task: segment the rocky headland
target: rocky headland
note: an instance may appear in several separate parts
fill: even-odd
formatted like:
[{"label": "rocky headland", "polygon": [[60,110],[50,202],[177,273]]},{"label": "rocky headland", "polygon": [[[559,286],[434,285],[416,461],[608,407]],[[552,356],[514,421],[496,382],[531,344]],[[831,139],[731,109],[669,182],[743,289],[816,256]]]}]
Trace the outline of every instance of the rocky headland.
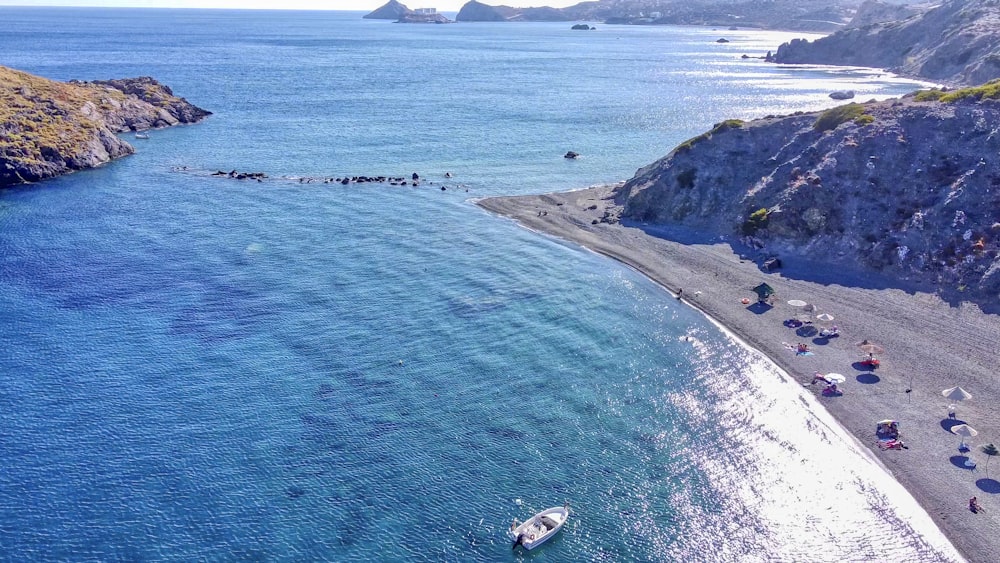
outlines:
[{"label": "rocky headland", "polygon": [[[727,121],[675,148],[669,155],[645,167],[615,191],[622,219],[654,226],[682,226],[718,235],[741,237],[750,246],[781,257],[815,261],[830,269],[861,269],[891,277],[901,284],[929,288],[950,300],[972,300],[996,309],[1000,292],[1000,162],[994,157],[1000,144],[1000,80],[980,87],[950,92],[931,90],[888,101],[849,104],[821,112],[762,118],[751,122]],[[602,221],[617,221],[617,213],[605,213]]]},{"label": "rocky headland", "polygon": [[502,5],[494,6],[483,3],[476,0],[471,0],[463,5],[456,17],[456,21],[462,22],[523,21],[570,21],[576,19],[586,19],[577,17],[575,7],[562,9],[547,7],[539,7],[519,8]]},{"label": "rocky headland", "polygon": [[166,86],[149,77],[87,82],[74,81],[63,83],[0,66],[0,186],[39,181],[74,171],[99,166],[113,159],[132,154],[135,149],[115,134],[196,122],[211,114],[178,97]]},{"label": "rocky headland", "polygon": [[583,2],[564,8],[538,7],[520,8],[501,5],[493,6],[475,0],[471,0],[460,9],[455,21],[595,21],[613,24],[640,25],[685,25],[734,26],[767,29],[784,29],[808,31],[832,31],[843,28],[852,18],[859,2],[855,0],[776,0],[765,2],[754,0],[723,2],[712,0],[679,1],[665,0],[651,2],[643,0],[603,0]]},{"label": "rocky headland", "polygon": [[794,64],[799,63],[862,66],[888,69],[893,72],[954,85],[976,85],[1000,77],[1000,0],[946,0],[940,4],[919,11],[912,7],[870,2],[860,9],[854,22],[847,28],[812,42],[800,39],[781,45],[773,56],[773,62]]}]

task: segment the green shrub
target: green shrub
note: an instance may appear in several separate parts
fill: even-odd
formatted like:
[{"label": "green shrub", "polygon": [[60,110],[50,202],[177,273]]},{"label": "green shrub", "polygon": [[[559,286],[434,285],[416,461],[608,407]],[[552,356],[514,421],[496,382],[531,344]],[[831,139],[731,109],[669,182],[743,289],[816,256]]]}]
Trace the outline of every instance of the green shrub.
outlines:
[{"label": "green shrub", "polygon": [[1000,99],[1000,79],[995,79],[982,85],[953,91],[945,93],[941,98],[941,102],[953,102],[968,98],[980,100],[985,99]]},{"label": "green shrub", "polygon": [[937,89],[923,90],[916,93],[914,97],[915,101],[938,101],[946,103],[954,102],[969,98],[977,100],[988,99],[1000,99],[1000,79],[995,79],[978,86],[951,91],[945,91]]},{"label": "green shrub", "polygon": [[715,125],[711,132],[712,134],[720,132],[729,129],[735,129],[742,128],[745,123],[741,120],[737,119],[729,119]]},{"label": "green shrub", "polygon": [[922,90],[917,92],[914,96],[915,101],[921,102],[930,101],[940,101],[945,94],[946,93],[938,89],[931,89],[929,90]]},{"label": "green shrub", "polygon": [[698,142],[709,139],[714,134],[730,129],[735,129],[742,128],[744,124],[743,120],[735,119],[730,119],[714,125],[713,129],[680,143],[674,150],[679,152],[691,149]]},{"label": "green shrub", "polygon": [[760,229],[766,227],[768,220],[768,210],[765,208],[761,208],[756,211],[754,211],[742,225],[742,232],[746,235],[753,235]]},{"label": "green shrub", "polygon": [[865,113],[865,107],[860,104],[854,103],[844,105],[833,108],[822,113],[817,119],[814,125],[814,129],[821,132],[829,131],[848,121],[854,121],[860,125],[865,125],[874,121],[873,117]]}]

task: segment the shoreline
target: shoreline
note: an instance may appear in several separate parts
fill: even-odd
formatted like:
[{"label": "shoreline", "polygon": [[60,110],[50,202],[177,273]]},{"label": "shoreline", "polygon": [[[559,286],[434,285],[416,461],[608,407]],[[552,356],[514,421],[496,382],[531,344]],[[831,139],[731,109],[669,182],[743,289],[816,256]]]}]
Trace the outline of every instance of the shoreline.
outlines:
[{"label": "shoreline", "polygon": [[[654,229],[645,225],[600,223],[605,211],[617,211],[610,185],[567,192],[526,196],[494,197],[474,201],[482,209],[513,220],[531,231],[565,240],[628,265],[696,309],[746,345],[758,351],[810,391],[842,427],[857,440],[917,500],[959,552],[970,561],[992,561],[1000,550],[1000,538],[994,532],[1000,524],[1000,459],[993,459],[987,479],[987,456],[978,448],[985,443],[1000,444],[1000,415],[990,408],[1000,397],[1000,389],[995,374],[997,344],[1000,340],[1000,315],[988,314],[968,302],[954,307],[934,295],[863,272],[840,272],[827,276],[814,274],[815,265],[789,258],[782,269],[765,274],[734,240],[677,229]],[[785,302],[799,298],[834,316],[842,336],[824,341],[782,324],[797,312]],[[907,450],[879,450],[874,432],[877,420],[898,419]],[[841,397],[821,397],[819,386],[809,387],[813,372],[837,372],[847,376]],[[855,343],[867,338],[885,346],[881,368],[867,372],[854,365],[862,356]],[[742,297],[757,301],[750,288],[765,281],[777,291],[775,306],[763,312],[741,302]],[[940,391],[958,385],[972,393],[972,398],[957,405],[957,420],[948,417],[948,401]],[[962,420],[980,432],[967,440],[973,450],[963,453],[958,450],[959,438],[947,429]],[[798,356],[785,349],[785,342],[806,342],[815,353],[811,356]],[[977,514],[968,511],[968,499],[975,495],[984,509]],[[975,470],[964,467],[966,458],[977,462]]]}]

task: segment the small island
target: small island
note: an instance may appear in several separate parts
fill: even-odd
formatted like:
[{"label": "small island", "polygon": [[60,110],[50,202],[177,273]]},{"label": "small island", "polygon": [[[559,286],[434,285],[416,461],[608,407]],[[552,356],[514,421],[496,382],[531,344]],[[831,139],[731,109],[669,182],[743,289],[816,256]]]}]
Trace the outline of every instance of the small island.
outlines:
[{"label": "small island", "polygon": [[116,134],[197,122],[212,114],[174,95],[170,88],[149,77],[84,82],[80,81],[59,82],[0,66],[0,130],[4,133],[0,140],[0,187],[39,181],[75,171],[99,166],[117,158],[134,153],[134,148]]},{"label": "small island", "polygon": [[363,16],[363,19],[378,19],[393,20],[399,23],[454,23],[442,14],[438,13],[435,8],[423,8],[411,9],[397,0],[390,0],[390,1],[373,11]]}]

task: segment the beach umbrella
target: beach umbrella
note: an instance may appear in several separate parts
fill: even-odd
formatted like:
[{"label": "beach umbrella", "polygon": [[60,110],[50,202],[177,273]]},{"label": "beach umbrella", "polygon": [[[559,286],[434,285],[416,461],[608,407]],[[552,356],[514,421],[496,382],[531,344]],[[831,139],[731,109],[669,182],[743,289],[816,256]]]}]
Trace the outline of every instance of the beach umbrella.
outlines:
[{"label": "beach umbrella", "polygon": [[942,391],[942,395],[947,398],[954,401],[962,401],[968,399],[972,397],[971,393],[968,392],[961,387],[957,386],[952,388],[946,389]]},{"label": "beach umbrella", "polygon": [[866,339],[856,344],[861,350],[861,351],[867,354],[872,354],[872,355],[885,353],[885,351],[883,347]]},{"label": "beach umbrella", "polygon": [[827,313],[822,313],[818,315],[817,314],[816,319],[823,322],[829,322],[834,320],[834,316]]},{"label": "beach umbrella", "polygon": [[842,383],[846,381],[846,376],[838,373],[828,373],[824,375],[825,379],[833,383],[838,383],[836,384]]},{"label": "beach umbrella", "polygon": [[981,446],[981,451],[987,455],[986,474],[988,479],[988,469],[990,458],[993,456],[1000,455],[1000,452],[994,444],[991,443]]},{"label": "beach umbrella", "polygon": [[965,439],[978,435],[978,431],[966,424],[960,424],[951,428],[951,432],[962,437],[962,440],[959,446],[960,449],[968,449],[968,447],[965,443]]},{"label": "beach umbrella", "polygon": [[787,302],[790,306],[797,307],[804,307],[808,304],[805,301],[796,299],[792,299],[794,300],[790,300]]},{"label": "beach umbrella", "polygon": [[762,283],[752,289],[758,296],[758,301],[763,301],[767,299],[772,296],[775,292],[772,287],[765,283]]}]

